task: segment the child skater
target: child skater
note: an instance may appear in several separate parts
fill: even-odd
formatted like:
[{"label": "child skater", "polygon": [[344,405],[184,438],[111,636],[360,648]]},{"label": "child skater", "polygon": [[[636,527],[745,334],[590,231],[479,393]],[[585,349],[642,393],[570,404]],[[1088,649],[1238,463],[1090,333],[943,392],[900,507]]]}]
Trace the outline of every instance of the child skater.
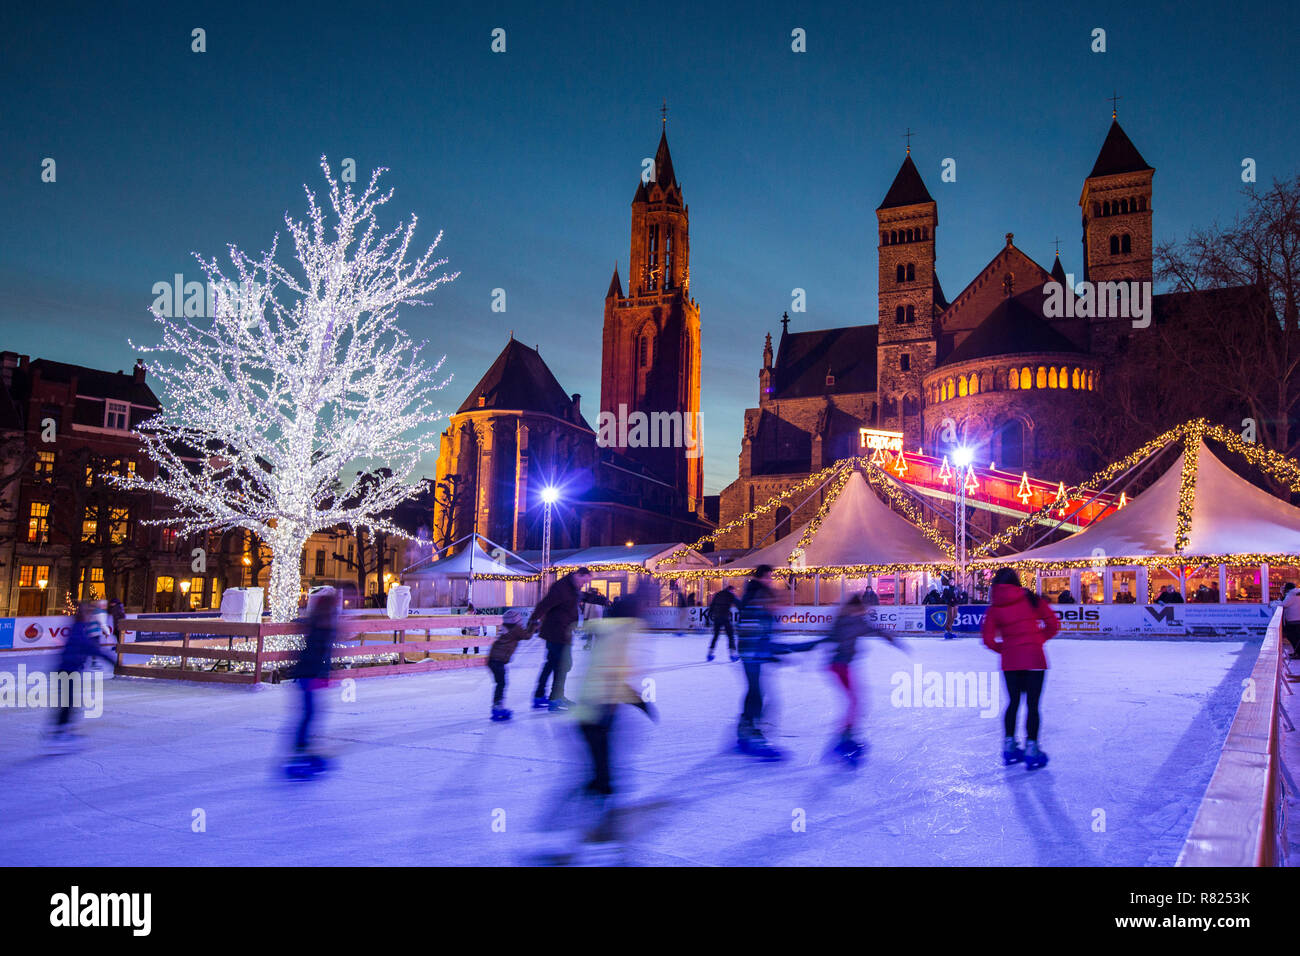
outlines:
[{"label": "child skater", "polygon": [[[1003,757],[1005,766],[1024,760],[1028,771],[1047,765],[1048,757],[1039,747],[1039,701],[1047,667],[1043,644],[1060,631],[1060,623],[1052,608],[1036,594],[1022,587],[1019,576],[1013,568],[1003,567],[994,575],[990,606],[982,624],[982,639],[987,647],[1001,655],[1001,663],[1009,699],[1004,718],[1005,730]],[[1020,698],[1024,694],[1027,703],[1026,744],[1023,750],[1018,746],[1015,735]]]},{"label": "child skater", "polygon": [[858,638],[874,634],[899,647],[894,636],[868,622],[865,615],[867,604],[863,595],[853,595],[841,608],[832,626],[830,636],[824,640],[833,647],[829,669],[843,689],[846,696],[846,712],[840,727],[839,738],[831,752],[855,765],[863,754],[864,745],[855,739],[856,724],[859,714],[859,698],[851,664],[858,655]]},{"label": "child skater", "polygon": [[503,632],[499,635],[491,646],[487,660],[487,665],[492,674],[495,684],[491,717],[492,721],[509,721],[512,716],[512,711],[503,706],[506,687],[506,669],[520,642],[529,639],[533,633],[527,626],[528,613],[524,610],[512,608],[505,611],[503,615]]}]

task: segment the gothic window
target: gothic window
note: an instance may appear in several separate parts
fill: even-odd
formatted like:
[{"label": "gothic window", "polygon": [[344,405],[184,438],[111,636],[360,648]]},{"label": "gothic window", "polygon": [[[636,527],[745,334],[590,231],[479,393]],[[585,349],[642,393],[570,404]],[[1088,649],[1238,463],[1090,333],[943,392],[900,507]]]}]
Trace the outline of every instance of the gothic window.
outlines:
[{"label": "gothic window", "polygon": [[670,226],[666,231],[665,251],[664,262],[664,277],[663,286],[666,290],[672,288],[673,267],[675,251],[675,230]]},{"label": "gothic window", "polygon": [[910,324],[915,322],[915,307],[909,304],[906,308],[906,322]]},{"label": "gothic window", "polygon": [[781,506],[776,509],[774,516],[774,523],[775,529],[773,537],[777,539],[784,537],[790,533],[790,520],[791,512],[789,507]]},{"label": "gothic window", "polygon": [[658,224],[653,224],[648,227],[647,258],[647,288],[652,291],[658,289],[659,263],[659,234],[660,228]]},{"label": "gothic window", "polygon": [[906,277],[907,281],[915,281],[915,263],[908,263],[906,269]]},{"label": "gothic window", "polygon": [[900,356],[900,371],[910,371],[910,355],[905,353]]},{"label": "gothic window", "polygon": [[1014,291],[1014,273],[1007,273],[1003,278],[1003,291],[1005,296],[1011,296]]},{"label": "gothic window", "polygon": [[903,324],[905,317],[905,312],[904,307],[900,305],[896,308],[895,315],[896,324]]},{"label": "gothic window", "polygon": [[896,268],[896,282],[901,283],[905,281],[905,277],[906,271],[904,265],[900,264]]},{"label": "gothic window", "polygon": [[1032,386],[1030,369],[1027,367],[1023,367],[1020,372],[1020,389],[1030,389]]},{"label": "gothic window", "polygon": [[1126,233],[1121,236],[1120,249],[1121,253],[1127,253],[1131,252],[1131,235]]},{"label": "gothic window", "polygon": [[1019,372],[1015,369],[1011,369],[1009,372],[1007,382],[1009,389],[1014,389],[1018,390],[1019,386]]}]

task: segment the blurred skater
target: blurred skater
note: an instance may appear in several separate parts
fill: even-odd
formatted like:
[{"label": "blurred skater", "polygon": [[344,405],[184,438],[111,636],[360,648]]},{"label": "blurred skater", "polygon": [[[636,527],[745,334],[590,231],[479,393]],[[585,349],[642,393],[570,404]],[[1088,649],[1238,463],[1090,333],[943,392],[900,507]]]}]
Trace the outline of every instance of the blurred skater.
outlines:
[{"label": "blurred skater", "polygon": [[[529,631],[540,624],[540,635],[547,644],[546,660],[538,676],[533,702],[534,709],[548,708],[552,712],[569,710],[574,702],[564,697],[566,678],[572,666],[572,632],[580,617],[579,603],[581,594],[591,580],[591,572],[584,566],[554,582],[543,599],[534,609],[528,621]],[[547,695],[547,680],[552,680],[549,699]]]},{"label": "blurred skater", "polygon": [[774,610],[779,600],[772,586],[772,567],[760,564],[747,582],[740,604],[738,646],[746,681],[746,692],[737,729],[737,746],[740,751],[767,760],[781,760],[786,755],[767,741],[758,724],[764,709],[762,667],[775,661],[779,655],[809,650],[820,641],[811,641],[798,644],[784,644],[773,641],[772,634],[775,623]]},{"label": "blurred skater", "polygon": [[503,632],[499,635],[491,646],[487,660],[487,665],[493,676],[495,685],[491,715],[492,721],[504,721],[512,719],[512,711],[504,706],[504,698],[507,682],[506,676],[507,666],[521,641],[529,639],[533,634],[527,625],[528,614],[522,609],[513,608],[505,611],[503,615]]},{"label": "blurred skater", "polygon": [[[1004,717],[1005,734],[1003,756],[1006,766],[1024,760],[1027,769],[1032,770],[1046,765],[1048,758],[1040,749],[1038,739],[1040,726],[1039,703],[1047,667],[1043,644],[1061,630],[1059,620],[1050,606],[1033,592],[1022,587],[1017,571],[1005,566],[994,575],[991,601],[982,626],[983,643],[990,649],[1000,654],[1008,696],[1008,704]],[[1026,744],[1023,750],[1017,745],[1016,734],[1020,697],[1026,698]]]},{"label": "blurred skater", "polygon": [[854,764],[863,755],[864,745],[855,738],[856,726],[860,714],[859,695],[852,664],[859,655],[858,640],[864,636],[877,636],[899,647],[893,634],[877,627],[866,619],[868,603],[865,595],[853,595],[840,609],[833,624],[829,637],[825,639],[832,647],[829,669],[844,691],[846,698],[846,709],[832,753]]},{"label": "blurred skater", "polygon": [[297,681],[301,694],[301,715],[295,734],[293,758],[285,769],[290,778],[303,779],[327,770],[327,760],[311,749],[311,733],[316,714],[317,692],[327,685],[329,676],[332,644],[336,641],[339,610],[339,592],[331,586],[317,588],[309,595],[303,622],[307,628],[304,647],[290,672],[290,677]]},{"label": "blurred skater", "polygon": [[706,661],[712,661],[716,658],[714,651],[721,630],[725,628],[731,662],[739,661],[736,646],[736,640],[731,618],[732,610],[737,604],[734,587],[728,584],[715,594],[708,605],[707,612],[713,628],[713,636],[709,646]]},{"label": "blurred skater", "polygon": [[58,667],[55,676],[61,689],[61,698],[49,741],[50,749],[56,752],[70,748],[80,742],[80,735],[76,732],[74,717],[76,705],[81,702],[74,700],[73,687],[88,679],[85,673],[89,660],[101,659],[110,664],[116,664],[115,659],[100,643],[109,637],[105,624],[104,601],[84,601],[79,604],[68,638],[61,651]]}]

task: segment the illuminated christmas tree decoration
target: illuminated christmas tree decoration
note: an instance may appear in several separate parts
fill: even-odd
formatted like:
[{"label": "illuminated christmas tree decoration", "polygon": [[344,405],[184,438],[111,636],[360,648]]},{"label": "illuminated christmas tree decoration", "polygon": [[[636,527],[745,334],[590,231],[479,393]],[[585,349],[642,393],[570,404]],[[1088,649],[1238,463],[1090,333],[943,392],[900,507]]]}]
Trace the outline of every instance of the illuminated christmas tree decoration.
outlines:
[{"label": "illuminated christmas tree decoration", "polygon": [[894,472],[901,478],[906,474],[908,467],[900,446],[891,467]]},{"label": "illuminated christmas tree decoration", "polygon": [[1121,492],[1121,495],[1117,505],[1117,509],[1125,507],[1128,502],[1125,492]]},{"label": "illuminated christmas tree decoration", "polygon": [[966,479],[964,485],[964,489],[967,494],[972,494],[977,491],[979,486],[973,468],[967,468],[966,473]]},{"label": "illuminated christmas tree decoration", "polygon": [[939,474],[942,484],[946,486],[953,476],[948,460],[946,455],[943,457]]},{"label": "illuminated christmas tree decoration", "polygon": [[1024,471],[1016,495],[1027,507],[1033,494],[1032,489],[1030,488],[1027,471]]},{"label": "illuminated christmas tree decoration", "polygon": [[882,466],[885,464],[883,449],[879,447],[876,447],[871,455],[870,462],[875,465]]},{"label": "illuminated christmas tree decoration", "polygon": [[417,303],[456,275],[434,275],[447,260],[433,258],[442,233],[420,257],[408,261],[416,217],[384,233],[375,214],[393,195],[378,189],[379,169],[359,196],[336,180],[323,156],[330,218],[309,189],[307,221],[285,218],[295,259],[286,266],[276,260],[278,239],[255,259],[229,245],[230,275],[213,260],[198,259],[216,294],[210,321],[153,314],[162,328],[162,344],[135,348],[169,357],[148,363],[167,396],[161,413],[141,425],[138,434],[158,473],[148,480],[133,472],[114,480],[123,487],[157,493],[175,502],[175,515],[151,523],[175,525],[184,535],[238,528],[252,532],[272,550],[268,606],[276,623],[294,617],[300,594],[300,558],[310,534],[339,526],[407,537],[382,515],[424,489],[424,482],[407,483],[422,457],[439,449],[433,394],[446,383],[435,379],[442,362],[426,367],[421,350],[396,324],[398,306]]}]

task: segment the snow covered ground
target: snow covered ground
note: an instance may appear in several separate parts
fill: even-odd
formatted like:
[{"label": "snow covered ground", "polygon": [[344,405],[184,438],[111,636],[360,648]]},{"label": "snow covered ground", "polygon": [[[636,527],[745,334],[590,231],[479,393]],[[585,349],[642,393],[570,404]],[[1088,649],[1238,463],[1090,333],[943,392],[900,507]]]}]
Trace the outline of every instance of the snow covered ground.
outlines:
[{"label": "snow covered ground", "polygon": [[[1000,765],[1001,721],[981,706],[896,706],[896,674],[971,672],[986,686],[997,660],[975,639],[906,641],[908,654],[874,641],[858,666],[869,708],[861,727],[871,750],[858,770],[823,759],[843,703],[819,649],[769,670],[771,740],[791,753],[786,763],[764,764],[732,751],[743,680],[739,665],[703,662],[705,643],[697,637],[654,636],[643,644],[662,721],[655,726],[635,709],[621,708],[616,817],[626,834],[627,862],[642,864],[770,865],[1169,865],[1177,858],[1259,644],[1052,640],[1041,739],[1052,763],[1040,772]],[[0,865],[515,864],[542,847],[568,841],[565,827],[586,819],[587,805],[563,794],[584,779],[584,759],[570,718],[527,708],[543,648],[536,639],[522,646],[510,669],[514,722],[488,722],[491,683],[486,668],[355,681],[356,701],[344,703],[332,687],[320,727],[322,749],[336,760],[331,774],[303,784],[283,778],[286,732],[298,702],[294,684],[241,688],[129,679],[108,680],[103,717],[82,721],[88,745],[76,755],[42,756],[41,737],[50,713],[25,709],[0,710],[0,768],[7,800],[0,822]],[[579,648],[569,696],[587,660]]]}]

